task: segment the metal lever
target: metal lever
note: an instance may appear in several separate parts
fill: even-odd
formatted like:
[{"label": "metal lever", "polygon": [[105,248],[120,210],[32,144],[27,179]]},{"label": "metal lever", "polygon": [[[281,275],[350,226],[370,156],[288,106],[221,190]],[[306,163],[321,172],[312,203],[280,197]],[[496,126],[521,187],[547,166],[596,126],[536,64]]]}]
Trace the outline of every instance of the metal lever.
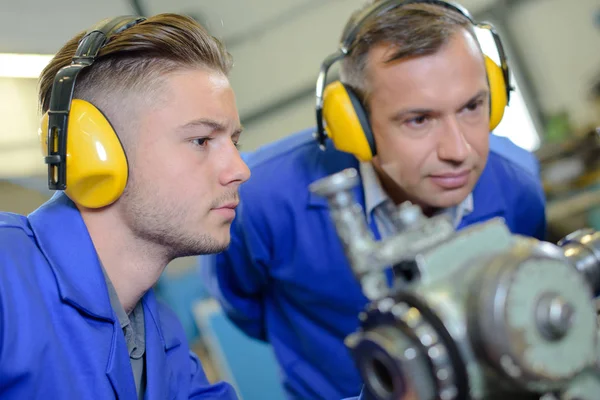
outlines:
[{"label": "metal lever", "polygon": [[367,271],[359,261],[361,255],[375,245],[374,238],[366,223],[362,208],[355,200],[352,190],[359,184],[359,178],[356,169],[351,168],[321,179],[308,186],[310,191],[327,199],[334,223],[353,271],[359,279]]},{"label": "metal lever", "polygon": [[331,215],[352,270],[362,287],[364,295],[371,300],[385,296],[389,288],[384,271],[404,261],[412,261],[418,252],[436,244],[453,234],[454,229],[448,217],[441,216],[428,219],[422,213],[420,207],[407,202],[397,207],[388,204],[386,213],[391,216],[398,233],[384,240],[376,241],[368,227],[362,207],[354,200],[353,189],[360,183],[356,169],[347,169],[312,183],[309,187],[310,191],[326,198],[329,204]]}]

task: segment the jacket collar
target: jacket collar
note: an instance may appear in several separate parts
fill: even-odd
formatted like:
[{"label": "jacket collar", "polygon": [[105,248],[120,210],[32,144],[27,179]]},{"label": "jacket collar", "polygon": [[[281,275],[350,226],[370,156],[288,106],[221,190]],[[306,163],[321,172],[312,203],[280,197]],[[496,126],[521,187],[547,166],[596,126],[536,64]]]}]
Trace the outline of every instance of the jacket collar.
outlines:
[{"label": "jacket collar", "polygon": [[506,197],[502,192],[502,188],[507,186],[503,185],[496,172],[497,165],[491,153],[483,172],[473,190],[473,208],[472,212],[465,216],[460,223],[459,228],[479,222],[485,221],[495,217],[505,217],[507,208]]},{"label": "jacket collar", "polygon": [[[175,315],[168,312],[161,312],[161,305],[159,305],[153,290],[149,290],[142,299],[146,311],[145,318],[145,322],[147,330],[151,324],[155,325],[157,333],[165,351],[169,350],[176,347],[182,343],[180,339],[174,332],[177,330],[173,328],[179,323]],[[162,327],[167,327],[167,329],[162,330]]]},{"label": "jacket collar", "polygon": [[63,192],[58,192],[46,203],[31,214],[28,218],[37,241],[55,275],[60,295],[62,300],[80,309],[89,315],[114,321],[113,314],[104,277],[96,251],[80,213],[73,202]]},{"label": "jacket collar", "polygon": [[[169,319],[168,313],[158,313],[159,307],[154,294],[151,289],[142,299],[144,309],[145,339],[146,343],[145,354],[146,393],[145,400],[160,400],[173,398],[178,388],[174,385],[177,379],[173,375],[174,369],[168,358],[168,351],[180,345],[181,341],[176,335],[178,321]],[[116,393],[118,398],[135,398],[135,389],[126,341],[117,322],[113,324],[118,339],[112,341],[112,347],[107,359],[106,373]],[[162,331],[161,326],[167,328]]]},{"label": "jacket collar", "polygon": [[[79,211],[73,202],[62,192],[57,192],[50,200],[31,214],[28,218],[36,239],[56,278],[61,299],[89,315],[107,320],[115,323],[116,317],[111,306],[105,278],[98,255]],[[160,329],[167,323],[163,320],[168,317],[163,317],[152,289],[145,294],[142,300],[152,315],[151,319],[166,350],[178,345],[180,341],[171,329]]]}]

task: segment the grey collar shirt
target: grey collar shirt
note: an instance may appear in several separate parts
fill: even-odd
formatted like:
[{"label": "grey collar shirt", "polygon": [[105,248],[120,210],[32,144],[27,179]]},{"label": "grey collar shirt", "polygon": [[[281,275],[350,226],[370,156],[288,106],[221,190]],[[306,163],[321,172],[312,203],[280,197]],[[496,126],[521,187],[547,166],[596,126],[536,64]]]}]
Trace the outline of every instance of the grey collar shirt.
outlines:
[{"label": "grey collar shirt", "polygon": [[128,350],[137,392],[138,400],[143,400],[146,386],[145,361],[145,338],[144,315],[143,306],[141,300],[137,303],[133,311],[128,315],[125,311],[119,299],[115,289],[106,272],[103,267],[103,270],[108,290],[111,305],[118,319],[124,334]]}]

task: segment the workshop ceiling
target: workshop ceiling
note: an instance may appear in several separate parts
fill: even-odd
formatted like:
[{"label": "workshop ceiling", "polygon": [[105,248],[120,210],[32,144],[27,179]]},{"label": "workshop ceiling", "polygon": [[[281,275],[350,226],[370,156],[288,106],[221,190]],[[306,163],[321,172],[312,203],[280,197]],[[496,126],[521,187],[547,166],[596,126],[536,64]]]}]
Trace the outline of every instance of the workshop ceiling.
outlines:
[{"label": "workshop ceiling", "polygon": [[[236,44],[245,39],[250,39],[256,34],[268,31],[271,27],[330,3],[352,3],[358,6],[363,1],[355,0],[172,0],[141,0],[137,1],[119,0],[85,1],[77,0],[0,0],[0,52],[35,53],[52,54],[76,32],[81,31],[92,25],[102,18],[118,15],[134,13],[136,2],[146,14],[155,14],[163,12],[175,12],[188,14],[203,22],[215,36]],[[494,2],[494,0],[464,0],[460,2],[474,13]]]},{"label": "workshop ceiling", "polygon": [[[134,13],[133,2],[124,0],[82,1],[78,0],[54,0],[50,1],[34,0],[0,0],[0,52],[37,53],[51,54],[76,32],[83,30],[105,17]],[[155,14],[163,12],[175,12],[187,14],[205,23],[208,28],[215,36],[225,39],[238,40],[248,34],[277,23],[278,19],[283,21],[291,15],[301,13],[310,7],[318,7],[323,3],[344,0],[169,0],[142,0],[138,2],[145,14]]]}]

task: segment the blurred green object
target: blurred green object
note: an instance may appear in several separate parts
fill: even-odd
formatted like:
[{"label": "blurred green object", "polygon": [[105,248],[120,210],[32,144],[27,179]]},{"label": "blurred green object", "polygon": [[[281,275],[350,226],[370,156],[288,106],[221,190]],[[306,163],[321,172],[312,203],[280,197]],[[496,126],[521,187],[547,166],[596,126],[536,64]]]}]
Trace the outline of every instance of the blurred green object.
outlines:
[{"label": "blurred green object", "polygon": [[549,117],[546,125],[545,134],[545,141],[550,142],[562,142],[568,139],[571,135],[571,125],[568,113],[564,111]]},{"label": "blurred green object", "polygon": [[588,212],[588,223],[589,227],[597,230],[600,229],[600,207],[596,207]]},{"label": "blurred green object", "polygon": [[[598,230],[600,230],[600,205],[590,209],[587,213],[587,222],[589,227]],[[600,183],[595,185],[590,188],[592,190],[600,190]]]}]

